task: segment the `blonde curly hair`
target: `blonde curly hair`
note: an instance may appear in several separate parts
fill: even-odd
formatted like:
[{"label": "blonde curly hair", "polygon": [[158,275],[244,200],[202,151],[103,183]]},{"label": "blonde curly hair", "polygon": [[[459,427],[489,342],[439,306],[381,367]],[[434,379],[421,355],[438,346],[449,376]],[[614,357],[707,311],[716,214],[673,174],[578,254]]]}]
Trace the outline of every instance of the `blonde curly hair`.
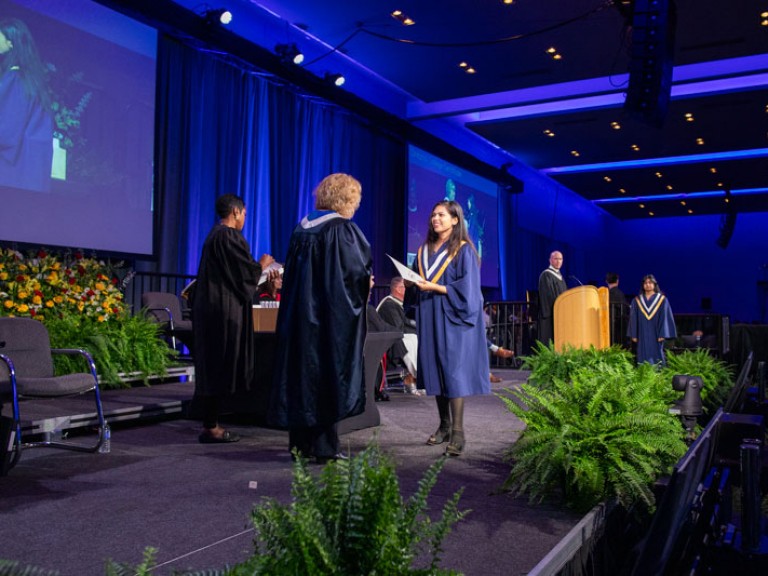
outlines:
[{"label": "blonde curly hair", "polygon": [[350,175],[342,173],[334,173],[324,178],[314,190],[315,202],[315,208],[319,210],[332,210],[350,219],[359,207],[361,200],[361,193],[362,187],[359,181]]}]

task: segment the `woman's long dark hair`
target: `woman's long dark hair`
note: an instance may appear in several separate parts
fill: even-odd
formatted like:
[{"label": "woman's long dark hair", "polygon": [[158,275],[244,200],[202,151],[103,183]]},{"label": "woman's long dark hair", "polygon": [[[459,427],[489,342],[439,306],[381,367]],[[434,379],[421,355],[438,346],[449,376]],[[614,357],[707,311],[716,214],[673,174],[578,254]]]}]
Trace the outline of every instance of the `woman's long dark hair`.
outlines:
[{"label": "woman's long dark hair", "polygon": [[657,293],[661,292],[659,285],[653,274],[648,274],[642,277],[640,291],[639,293],[641,296],[644,295],[644,289],[643,287],[646,280],[651,280],[654,284],[654,292]]},{"label": "woman's long dark hair", "polygon": [[18,71],[27,95],[31,101],[37,101],[46,109],[51,110],[51,98],[47,82],[47,69],[40,58],[33,39],[26,25],[20,20],[13,18],[0,20],[0,30],[7,40],[11,42],[12,48],[2,55],[2,74],[12,69]]},{"label": "woman's long dark hair", "polygon": [[468,233],[462,209],[459,203],[451,200],[442,200],[434,205],[430,213],[427,237],[427,242],[431,250],[434,246],[439,238],[437,233],[433,230],[431,219],[432,214],[438,206],[444,206],[451,216],[457,218],[458,222],[453,228],[451,234],[446,242],[448,253],[454,256],[458,251],[463,241],[469,244],[479,261],[479,256],[473,243]]}]

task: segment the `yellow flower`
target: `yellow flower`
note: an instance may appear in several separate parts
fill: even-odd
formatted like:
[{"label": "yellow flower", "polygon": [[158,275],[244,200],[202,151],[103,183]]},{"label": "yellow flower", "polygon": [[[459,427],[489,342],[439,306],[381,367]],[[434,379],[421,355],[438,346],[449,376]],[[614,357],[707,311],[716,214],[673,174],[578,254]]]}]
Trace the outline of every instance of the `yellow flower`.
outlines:
[{"label": "yellow flower", "polygon": [[60,295],[56,295],[55,297],[54,295],[53,301],[58,304],[62,303],[64,300],[64,298]]},{"label": "yellow flower", "polygon": [[48,300],[45,302],[45,306],[48,308],[53,308],[54,306],[54,301],[50,300]]},{"label": "yellow flower", "polygon": [[77,303],[77,307],[80,312],[82,312],[83,311],[85,306],[84,302],[80,301],[78,302]]},{"label": "yellow flower", "polygon": [[0,281],[4,281],[7,280],[8,276],[8,273],[4,271],[2,272],[0,272]]},{"label": "yellow flower", "polygon": [[26,291],[20,290],[17,295],[17,297],[21,300],[23,300],[27,298],[28,297],[28,293]]},{"label": "yellow flower", "polygon": [[100,322],[104,322],[106,320],[105,316],[101,315],[100,314],[97,318],[97,321]]},{"label": "yellow flower", "polygon": [[94,284],[96,290],[103,291],[106,289],[106,285],[102,282],[96,282],[95,285]]},{"label": "yellow flower", "polygon": [[5,300],[4,302],[4,306],[6,309],[10,309],[14,307],[14,302],[11,300]]},{"label": "yellow flower", "polygon": [[33,304],[38,305],[39,305],[42,303],[42,299],[40,296],[36,295],[32,297],[32,300]]},{"label": "yellow flower", "polygon": [[25,313],[29,311],[29,307],[25,304],[22,303],[17,307],[17,311],[21,313]]}]

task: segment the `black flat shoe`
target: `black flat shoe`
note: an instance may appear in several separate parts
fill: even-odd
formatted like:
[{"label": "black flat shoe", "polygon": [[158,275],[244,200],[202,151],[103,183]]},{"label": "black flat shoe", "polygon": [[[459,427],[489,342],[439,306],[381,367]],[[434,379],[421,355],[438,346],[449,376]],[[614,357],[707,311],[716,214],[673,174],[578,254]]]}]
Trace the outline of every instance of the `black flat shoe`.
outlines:
[{"label": "black flat shoe", "polygon": [[342,453],[337,453],[332,456],[315,456],[315,464],[326,464],[331,461],[348,460],[348,456]]},{"label": "black flat shoe", "polygon": [[199,435],[198,439],[200,444],[218,444],[238,442],[241,438],[238,434],[229,431],[225,431],[220,437],[213,436],[211,433],[204,432]]}]

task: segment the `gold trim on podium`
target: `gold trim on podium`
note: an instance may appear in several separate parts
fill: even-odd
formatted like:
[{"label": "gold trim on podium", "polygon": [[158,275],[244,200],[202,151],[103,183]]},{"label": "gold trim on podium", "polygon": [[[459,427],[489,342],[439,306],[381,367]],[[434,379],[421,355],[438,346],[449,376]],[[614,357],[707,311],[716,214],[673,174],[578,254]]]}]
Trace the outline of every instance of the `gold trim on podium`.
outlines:
[{"label": "gold trim on podium", "polygon": [[609,292],[607,287],[598,288],[590,285],[570,289],[558,296],[554,305],[554,342],[555,350],[562,351],[565,347],[582,348],[588,348],[593,345],[597,350],[610,347],[609,300]]}]

